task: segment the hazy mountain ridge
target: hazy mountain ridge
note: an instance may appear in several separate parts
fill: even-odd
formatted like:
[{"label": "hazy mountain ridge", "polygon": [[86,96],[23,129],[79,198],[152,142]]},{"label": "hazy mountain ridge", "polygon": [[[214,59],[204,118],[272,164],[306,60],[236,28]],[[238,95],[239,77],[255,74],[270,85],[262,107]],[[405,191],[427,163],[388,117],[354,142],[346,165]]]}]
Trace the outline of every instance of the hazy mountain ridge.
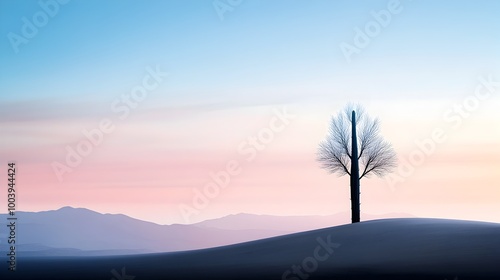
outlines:
[{"label": "hazy mountain ridge", "polygon": [[[120,214],[103,214],[83,208],[64,207],[58,210],[38,212],[18,212],[17,235],[18,251],[23,252],[27,255],[112,255],[180,251],[208,248],[238,243],[297,232],[322,228],[348,223],[349,219],[349,213],[341,213],[330,216],[317,216],[283,217],[264,215],[243,214],[231,215],[190,225],[161,225],[136,219]],[[6,235],[0,235],[0,252],[7,251]],[[7,214],[0,214],[0,220],[6,221]],[[375,217],[366,215],[366,219]]]},{"label": "hazy mountain ridge", "polygon": [[109,279],[113,276],[110,271],[126,268],[124,275],[139,279],[219,279],[223,280],[238,279],[317,279],[386,280],[390,279],[433,280],[453,279],[470,280],[491,280],[500,278],[500,268],[497,263],[500,258],[500,245],[498,238],[500,231],[500,224],[470,221],[417,218],[409,219],[388,219],[349,224],[214,248],[181,252],[126,256],[55,258],[36,257],[23,259],[23,267],[14,273],[0,269],[0,277],[11,279]]},{"label": "hazy mountain ridge", "polygon": [[[338,225],[349,224],[351,219],[351,215],[350,212],[342,212],[333,215],[319,216],[280,216],[266,215],[244,214],[246,213],[225,216],[220,218],[208,220],[194,224],[197,226],[207,228],[214,228],[231,230],[238,229],[242,230],[253,229],[271,229],[283,231],[296,232],[314,229],[324,228]],[[393,218],[415,218],[415,216],[401,213],[391,213],[393,214],[377,215],[362,214],[363,220],[369,220]]]}]

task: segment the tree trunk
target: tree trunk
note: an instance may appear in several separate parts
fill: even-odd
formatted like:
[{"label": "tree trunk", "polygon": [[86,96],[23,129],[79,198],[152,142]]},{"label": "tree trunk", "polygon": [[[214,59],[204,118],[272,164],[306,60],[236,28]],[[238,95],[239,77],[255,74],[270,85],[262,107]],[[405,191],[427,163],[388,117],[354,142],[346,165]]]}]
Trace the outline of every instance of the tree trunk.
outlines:
[{"label": "tree trunk", "polygon": [[356,129],[356,122],[355,111],[352,111],[352,138],[351,151],[352,149],[351,157],[350,184],[351,190],[351,201],[352,219],[352,223],[360,222],[360,205],[359,172],[358,149]]}]

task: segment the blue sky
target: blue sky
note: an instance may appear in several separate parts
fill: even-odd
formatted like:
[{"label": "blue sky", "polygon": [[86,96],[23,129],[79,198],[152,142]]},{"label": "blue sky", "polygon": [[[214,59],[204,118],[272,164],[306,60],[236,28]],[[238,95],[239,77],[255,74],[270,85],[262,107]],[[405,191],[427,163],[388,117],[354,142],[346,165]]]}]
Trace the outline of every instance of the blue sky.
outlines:
[{"label": "blue sky", "polygon": [[384,97],[405,96],[400,93],[412,81],[425,78],[428,83],[412,84],[412,89],[442,89],[459,80],[470,76],[471,72],[491,71],[499,67],[500,27],[497,18],[500,5],[497,1],[401,1],[402,12],[393,16],[391,23],[348,65],[339,48],[341,41],[352,43],[354,26],[362,27],[372,19],[370,12],[386,8],[388,1],[244,1],[232,11],[225,13],[223,22],[219,19],[211,1],[73,1],[61,6],[58,13],[25,45],[21,45],[19,54],[15,54],[6,35],[10,32],[19,34],[22,26],[21,17],[31,18],[41,8],[36,1],[2,1],[1,32],[5,36],[0,45],[2,67],[1,84],[2,100],[24,100],[49,98],[68,99],[79,97],[92,100],[114,96],[130,87],[147,65],[161,65],[172,74],[168,89],[183,92],[184,98],[172,93],[166,99],[185,98],[203,99],[207,92],[225,100],[224,92],[236,93],[243,88],[275,87],[283,89],[296,87],[309,92],[301,94],[320,94],[349,87],[363,96],[371,95],[366,88],[352,85],[352,78],[361,81],[391,83],[393,88],[377,95]]}]

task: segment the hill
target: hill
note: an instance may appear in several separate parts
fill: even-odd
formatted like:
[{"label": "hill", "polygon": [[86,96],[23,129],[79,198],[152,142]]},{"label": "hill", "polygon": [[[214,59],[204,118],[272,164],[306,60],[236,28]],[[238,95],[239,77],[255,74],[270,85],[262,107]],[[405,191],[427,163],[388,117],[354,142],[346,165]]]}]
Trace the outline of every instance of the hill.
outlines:
[{"label": "hill", "polygon": [[[387,219],[340,226],[287,235],[244,243],[209,249],[181,252],[115,257],[32,258],[21,259],[22,266],[9,279],[28,279],[35,276],[44,279],[112,279],[117,274],[134,276],[138,279],[242,279],[374,279],[500,279],[500,267],[497,262],[500,258],[500,224],[465,221],[433,219]],[[8,272],[1,269],[2,280]]]},{"label": "hill", "polygon": [[[244,214],[233,215],[190,225],[161,225],[136,219],[121,214],[103,214],[82,208],[65,207],[58,210],[38,212],[18,212],[18,251],[24,256],[63,256],[118,255],[161,252],[182,251],[215,247],[271,237],[348,223],[349,219],[349,212],[330,216],[281,217],[276,216]],[[6,232],[0,231],[0,254],[7,252]],[[7,217],[3,214],[0,219],[5,221]]]}]

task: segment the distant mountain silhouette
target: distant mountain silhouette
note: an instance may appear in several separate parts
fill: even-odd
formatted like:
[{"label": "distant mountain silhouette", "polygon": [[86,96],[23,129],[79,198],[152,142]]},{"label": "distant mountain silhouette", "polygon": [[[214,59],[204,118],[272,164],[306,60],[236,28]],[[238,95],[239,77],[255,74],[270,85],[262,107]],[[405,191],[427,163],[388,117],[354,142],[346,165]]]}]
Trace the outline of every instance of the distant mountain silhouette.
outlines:
[{"label": "distant mountain silhouette", "polygon": [[[343,212],[332,215],[322,216],[279,216],[265,215],[241,214],[231,215],[216,219],[206,221],[195,224],[197,226],[207,228],[212,228],[232,230],[247,230],[251,229],[256,230],[273,230],[291,232],[297,232],[346,224],[350,223],[350,212]],[[376,215],[363,214],[362,216],[364,221],[381,219],[398,218],[413,218],[416,216],[400,213],[390,213],[392,214]]]},{"label": "distant mountain silhouette", "polygon": [[127,256],[54,258],[36,257],[22,259],[22,269],[13,273],[4,268],[0,270],[0,279],[70,279],[75,280],[110,279],[114,276],[109,272],[115,270],[131,277],[118,279],[170,279],[257,279],[261,280],[284,279],[318,279],[385,280],[389,279],[436,280],[450,279],[481,280],[500,279],[500,267],[498,263],[500,256],[500,224],[466,221],[435,219],[385,219],[338,226],[210,249],[182,252]]},{"label": "distant mountain silhouette", "polygon": [[[82,208],[65,207],[58,210],[38,212],[18,212],[18,230],[17,234],[18,248],[22,255],[68,256],[93,255],[118,255],[144,253],[181,251],[214,247],[232,244],[303,231],[329,227],[350,222],[348,212],[330,216],[279,217],[275,216],[244,214],[232,215],[191,225],[161,225],[143,221],[119,214],[103,214]],[[3,230],[0,239],[0,253],[7,252],[6,234]],[[377,216],[364,216],[364,219],[373,219]],[[5,220],[7,214],[1,214],[0,219]],[[392,215],[388,215],[379,218],[386,218]]]}]

